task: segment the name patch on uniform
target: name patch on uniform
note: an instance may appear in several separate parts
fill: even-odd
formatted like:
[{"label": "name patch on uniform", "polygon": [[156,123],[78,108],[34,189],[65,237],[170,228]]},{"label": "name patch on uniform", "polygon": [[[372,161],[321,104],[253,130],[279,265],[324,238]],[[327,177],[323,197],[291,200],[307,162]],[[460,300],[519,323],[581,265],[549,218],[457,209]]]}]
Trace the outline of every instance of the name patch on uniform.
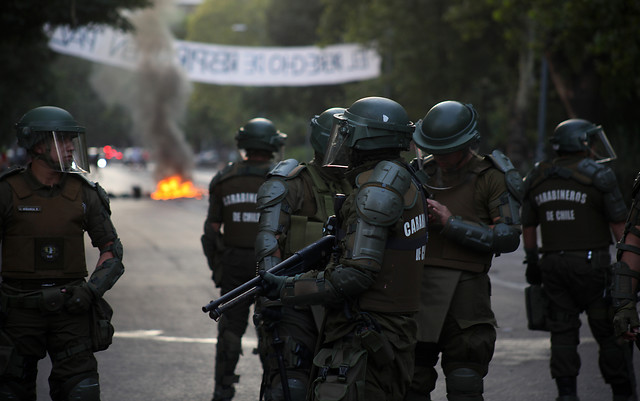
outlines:
[{"label": "name patch on uniform", "polygon": [[227,206],[242,203],[256,203],[257,197],[257,193],[248,193],[244,192],[242,193],[235,193],[224,196],[222,200],[224,206]]},{"label": "name patch on uniform", "polygon": [[31,206],[19,205],[17,208],[19,212],[41,212],[41,206]]},{"label": "name patch on uniform", "polygon": [[259,221],[260,213],[256,212],[233,212],[232,217],[233,222],[252,223],[258,223]]},{"label": "name patch on uniform", "polygon": [[548,202],[555,201],[565,201],[574,202],[582,204],[585,204],[587,199],[587,194],[582,192],[573,190],[565,189],[559,189],[557,190],[549,190],[541,193],[535,196],[535,200],[538,206]]}]

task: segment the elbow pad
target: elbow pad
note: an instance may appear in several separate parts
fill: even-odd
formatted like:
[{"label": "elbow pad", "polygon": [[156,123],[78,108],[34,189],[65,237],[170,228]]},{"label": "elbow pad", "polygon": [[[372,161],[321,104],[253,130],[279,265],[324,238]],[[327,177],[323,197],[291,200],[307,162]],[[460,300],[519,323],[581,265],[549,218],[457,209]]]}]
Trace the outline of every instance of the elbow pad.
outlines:
[{"label": "elbow pad", "polygon": [[637,291],[632,288],[633,286],[632,279],[640,280],[640,273],[631,269],[627,263],[620,261],[612,264],[612,270],[611,295],[614,307],[618,307],[628,302],[636,302],[636,295]]},{"label": "elbow pad", "polygon": [[124,272],[125,268],[120,259],[110,258],[105,261],[99,266],[96,269],[91,276],[87,284],[93,293],[101,297],[113,286]]},{"label": "elbow pad", "polygon": [[503,223],[498,223],[492,229],[491,227],[470,222],[464,220],[458,216],[454,217],[452,215],[449,219],[442,232],[445,237],[458,243],[480,252],[489,252],[499,254],[513,252],[518,248],[520,240],[520,232],[515,228]]},{"label": "elbow pad", "polygon": [[120,240],[117,237],[110,246],[105,250],[113,253],[114,257],[106,260],[100,265],[96,269],[89,278],[87,285],[96,296],[102,297],[117,281],[124,272],[125,269],[122,263],[123,252],[123,248]]}]

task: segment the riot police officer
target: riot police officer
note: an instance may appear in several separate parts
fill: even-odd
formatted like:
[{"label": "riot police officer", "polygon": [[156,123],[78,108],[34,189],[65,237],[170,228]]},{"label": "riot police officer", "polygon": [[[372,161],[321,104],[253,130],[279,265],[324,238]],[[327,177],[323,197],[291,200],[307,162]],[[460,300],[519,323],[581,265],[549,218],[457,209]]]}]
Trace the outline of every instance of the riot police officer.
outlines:
[{"label": "riot police officer", "polygon": [[631,209],[626,221],[623,236],[617,244],[617,261],[613,266],[612,296],[615,309],[614,326],[616,336],[626,341],[635,341],[640,345],[640,321],[636,307],[640,276],[640,172],[634,183],[632,194],[633,199]]},{"label": "riot police officer", "polygon": [[[613,159],[615,155],[601,127],[582,119],[570,119],[559,123],[549,140],[558,156],[552,160],[538,163],[525,178],[526,191],[522,209],[523,237],[527,263],[526,278],[530,284],[542,284],[550,301],[547,324],[551,335],[551,375],[555,380],[560,401],[578,400],[576,382],[581,363],[577,348],[579,343],[580,313],[586,311],[591,331],[599,346],[599,366],[606,383],[611,386],[615,400],[626,400],[633,392],[631,384],[629,349],[617,344],[612,324],[610,299],[604,296],[610,260],[609,248],[612,243],[612,231],[616,241],[621,238],[627,211],[613,171],[599,162]],[[542,249],[538,247],[537,229],[540,225]],[[538,261],[539,251],[543,257]]]},{"label": "riot police officer", "polygon": [[[279,132],[271,120],[264,118],[254,118],[241,127],[236,135],[237,147],[246,152],[246,156],[238,162],[231,163],[213,177],[209,189],[209,207],[201,242],[212,273],[212,279],[223,295],[256,275],[254,244],[258,228],[259,212],[256,207],[257,193],[267,174],[273,167],[273,157],[284,145],[286,134]],[[230,309],[219,321],[214,376],[215,386],[213,396],[214,401],[231,400],[235,393],[234,384],[240,379],[234,372],[241,353],[241,339],[247,328],[250,304],[246,303]]]},{"label": "riot police officer", "polygon": [[263,272],[268,297],[279,298],[285,304],[323,304],[327,310],[320,349],[313,359],[317,374],[310,390],[311,399],[341,399],[402,400],[411,379],[416,328],[414,316],[419,307],[420,279],[427,237],[424,201],[419,185],[414,182],[409,167],[400,156],[401,151],[408,150],[414,126],[403,107],[395,101],[380,97],[368,97],[356,101],[342,113],[335,115],[324,164],[347,166],[346,177],[352,185],[352,191],[339,211],[339,226],[344,235],[338,243],[342,254],[322,271],[313,271],[293,277],[279,277]]},{"label": "riot police officer", "polygon": [[[100,392],[95,351],[106,349],[111,342],[114,327],[110,325],[111,309],[103,297],[124,272],[122,246],[110,218],[109,200],[106,193],[98,184],[89,181],[79,174],[89,172],[84,128],[66,110],[51,106],[43,106],[28,111],[16,124],[18,144],[27,150],[31,160],[27,167],[10,170],[0,178],[0,227],[2,247],[2,283],[0,287],[0,361],[0,400],[36,400],[37,362],[48,354],[52,365],[49,380],[51,400],[99,400]],[[87,282],[88,271],[85,262],[84,231],[89,234],[93,245],[101,250],[95,269]]]},{"label": "riot police officer", "polygon": [[413,380],[407,400],[430,399],[430,392],[435,388],[437,375],[434,367],[442,353],[442,368],[446,377],[447,396],[449,400],[483,400],[483,378],[488,372],[488,366],[493,354],[496,337],[496,321],[491,308],[489,270],[494,254],[512,252],[518,248],[520,234],[518,213],[522,194],[522,178],[506,156],[496,149],[491,155],[480,156],[473,150],[480,138],[477,113],[472,105],[453,101],[444,101],[433,106],[417,124],[413,138],[418,149],[429,154],[414,161],[419,176],[432,197],[428,200],[429,236],[422,280],[421,308],[418,317],[418,340]]},{"label": "riot police officer", "polygon": [[[258,208],[261,212],[258,234],[256,238],[256,256],[260,270],[270,269],[283,259],[290,257],[294,252],[319,239],[322,235],[323,226],[329,216],[334,215],[334,195],[339,194],[348,194],[352,188],[343,177],[342,169],[331,169],[322,165],[333,121],[333,115],[344,112],[344,108],[329,108],[310,120],[310,142],[314,151],[314,158],[308,163],[299,163],[291,158],[278,164],[269,174],[269,178],[258,190]],[[264,369],[261,393],[266,401],[279,400],[305,400],[309,383],[309,377],[318,334],[323,317],[323,309],[318,307],[282,305],[278,300],[259,299],[254,320],[260,337],[259,350]]]}]

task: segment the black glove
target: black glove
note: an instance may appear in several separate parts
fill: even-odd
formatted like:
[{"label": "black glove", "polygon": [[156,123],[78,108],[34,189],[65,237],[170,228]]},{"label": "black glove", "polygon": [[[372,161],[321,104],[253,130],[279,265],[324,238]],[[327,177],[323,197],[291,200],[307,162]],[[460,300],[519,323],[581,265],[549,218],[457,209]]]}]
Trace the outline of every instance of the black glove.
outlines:
[{"label": "black glove", "polygon": [[526,258],[525,262],[527,266],[525,274],[527,282],[532,285],[538,285],[542,284],[542,275],[541,270],[538,264],[538,253],[537,249],[535,250],[526,250]]},{"label": "black glove", "polygon": [[262,279],[260,285],[263,288],[262,295],[272,300],[276,300],[280,298],[280,293],[285,283],[287,276],[277,276],[264,270],[260,270],[259,274]]},{"label": "black glove", "polygon": [[85,284],[80,286],[75,286],[69,287],[65,289],[65,293],[69,294],[69,296],[65,302],[65,307],[69,313],[74,314],[79,314],[86,313],[90,308],[95,298],[94,294]]}]

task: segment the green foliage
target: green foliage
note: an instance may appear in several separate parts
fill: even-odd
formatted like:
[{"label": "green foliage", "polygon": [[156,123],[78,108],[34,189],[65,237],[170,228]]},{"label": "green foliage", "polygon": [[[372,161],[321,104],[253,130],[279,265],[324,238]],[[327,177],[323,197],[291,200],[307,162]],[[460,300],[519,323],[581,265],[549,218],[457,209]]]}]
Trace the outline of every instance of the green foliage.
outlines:
[{"label": "green foliage", "polygon": [[[47,47],[48,39],[44,30],[45,25],[51,28],[63,25],[75,27],[96,24],[105,24],[129,30],[131,25],[120,11],[124,9],[138,9],[149,5],[149,0],[92,0],[82,1],[52,0],[45,1],[33,0],[5,0],[0,18],[1,35],[0,52],[5,55],[0,67],[0,76],[2,80],[0,87],[0,124],[3,133],[0,137],[0,146],[13,143],[15,139],[12,129],[14,123],[27,111],[34,107],[51,104],[69,107],[78,120],[83,121],[71,106],[76,105],[84,105],[96,96],[87,91],[87,83],[83,79],[86,75],[72,76],[61,70],[56,70],[56,56]],[[89,120],[95,120],[95,114],[86,114]]]},{"label": "green foliage", "polygon": [[[305,144],[310,117],[343,102],[343,86],[295,87],[246,87],[211,85],[196,85],[190,100],[186,133],[195,150],[218,145],[235,146],[234,136],[238,128],[253,117],[263,117],[271,119],[278,128],[289,135],[287,146],[291,148]],[[270,1],[264,0],[209,0],[201,5],[189,18],[187,25],[187,40],[199,42],[229,45],[260,46],[309,46],[316,42],[317,22],[321,6],[318,0],[309,1],[287,0]]]}]

